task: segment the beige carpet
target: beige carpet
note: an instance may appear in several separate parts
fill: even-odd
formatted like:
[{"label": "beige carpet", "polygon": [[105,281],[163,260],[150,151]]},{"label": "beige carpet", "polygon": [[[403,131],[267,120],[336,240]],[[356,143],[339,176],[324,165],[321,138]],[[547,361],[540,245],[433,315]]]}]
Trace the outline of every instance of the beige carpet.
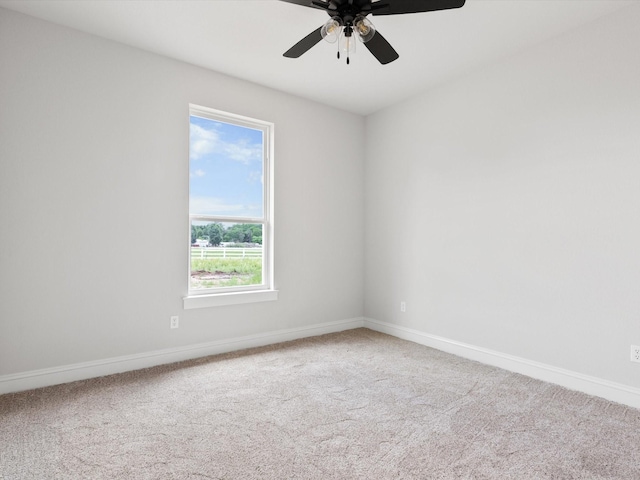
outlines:
[{"label": "beige carpet", "polygon": [[358,329],[294,342],[0,397],[0,477],[4,480],[55,479],[468,479],[640,479],[640,411],[483,365],[365,329]]}]

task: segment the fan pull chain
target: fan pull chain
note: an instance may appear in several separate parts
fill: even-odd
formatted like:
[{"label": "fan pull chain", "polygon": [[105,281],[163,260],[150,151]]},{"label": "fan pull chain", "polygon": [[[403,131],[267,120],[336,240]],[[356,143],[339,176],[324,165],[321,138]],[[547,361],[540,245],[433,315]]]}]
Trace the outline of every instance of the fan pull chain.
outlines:
[{"label": "fan pull chain", "polygon": [[[341,57],[340,52],[340,42],[338,41],[337,59],[340,60]],[[349,65],[350,64],[349,51],[347,48],[346,55],[347,55],[346,60],[347,65]]]},{"label": "fan pull chain", "polygon": [[[348,52],[347,51],[347,55],[346,62],[348,66],[350,64],[350,60]],[[337,56],[338,61],[340,58],[340,52],[338,49]]]}]

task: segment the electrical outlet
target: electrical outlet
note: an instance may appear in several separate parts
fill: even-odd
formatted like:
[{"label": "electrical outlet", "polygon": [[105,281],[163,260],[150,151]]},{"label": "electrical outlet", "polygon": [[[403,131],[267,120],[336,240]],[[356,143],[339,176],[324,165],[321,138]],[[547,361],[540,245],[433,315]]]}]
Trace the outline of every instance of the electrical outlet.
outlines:
[{"label": "electrical outlet", "polygon": [[177,316],[171,316],[170,321],[170,328],[174,329],[179,327],[179,317]]},{"label": "electrical outlet", "polygon": [[406,313],[406,303],[405,301],[401,301],[400,304],[400,311],[404,313],[405,311]]},{"label": "electrical outlet", "polygon": [[631,345],[631,361],[640,363],[640,346]]}]

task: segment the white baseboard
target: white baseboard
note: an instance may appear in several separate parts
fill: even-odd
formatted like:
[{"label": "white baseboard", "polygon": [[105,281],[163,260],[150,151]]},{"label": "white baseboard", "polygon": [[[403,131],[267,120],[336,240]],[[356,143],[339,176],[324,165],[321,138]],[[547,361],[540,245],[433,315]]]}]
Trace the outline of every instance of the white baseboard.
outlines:
[{"label": "white baseboard", "polygon": [[319,335],[364,327],[364,317],[356,318],[313,325],[304,327],[280,330],[271,332],[180,347],[69,365],[0,376],[0,394],[4,394],[103,376],[212,355],[267,345]]},{"label": "white baseboard", "polygon": [[429,334],[416,330],[368,318],[356,318],[229,339],[100,360],[0,376],[0,395],[9,393],[65,383],[186,360],[325,334],[363,327],[507,370],[640,409],[640,389],[624,385],[476,346]]},{"label": "white baseboard", "polygon": [[411,329],[368,318],[363,322],[366,328],[384,333],[466,358],[558,385],[571,389],[633,407],[640,408],[640,389],[624,385],[545,364],[475,346]]}]

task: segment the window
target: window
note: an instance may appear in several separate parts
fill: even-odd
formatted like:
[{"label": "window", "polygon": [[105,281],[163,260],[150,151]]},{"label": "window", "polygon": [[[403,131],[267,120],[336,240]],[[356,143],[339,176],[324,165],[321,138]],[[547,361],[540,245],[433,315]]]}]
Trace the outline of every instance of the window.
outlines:
[{"label": "window", "polygon": [[184,300],[184,308],[192,308],[277,299],[277,293],[273,288],[273,265],[272,174],[273,124],[190,104],[189,185],[189,278],[188,295]]}]

